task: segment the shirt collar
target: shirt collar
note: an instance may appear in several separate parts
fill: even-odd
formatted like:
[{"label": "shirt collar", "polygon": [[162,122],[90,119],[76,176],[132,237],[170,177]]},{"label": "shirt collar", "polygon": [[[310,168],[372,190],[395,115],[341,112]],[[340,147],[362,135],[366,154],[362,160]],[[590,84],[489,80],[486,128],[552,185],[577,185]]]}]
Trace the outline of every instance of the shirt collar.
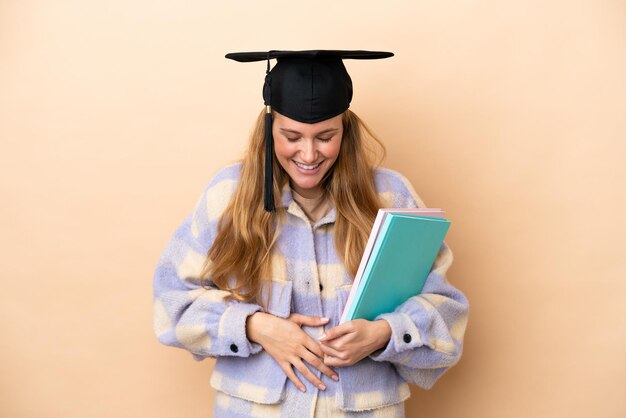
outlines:
[{"label": "shirt collar", "polygon": [[[287,207],[287,212],[295,216],[304,220],[310,225],[310,221],[301,208],[293,198],[292,190],[288,180],[281,190],[281,207]],[[326,224],[334,223],[336,219],[336,209],[334,206],[329,212],[312,226],[315,229]]]}]

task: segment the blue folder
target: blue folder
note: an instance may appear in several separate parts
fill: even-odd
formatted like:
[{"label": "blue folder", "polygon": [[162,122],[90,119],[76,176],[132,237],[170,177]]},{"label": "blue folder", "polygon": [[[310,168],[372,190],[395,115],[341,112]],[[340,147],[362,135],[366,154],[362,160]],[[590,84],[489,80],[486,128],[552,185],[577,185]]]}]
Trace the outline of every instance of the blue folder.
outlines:
[{"label": "blue folder", "polygon": [[388,213],[383,222],[351,305],[346,307],[348,311],[346,321],[360,318],[372,320],[380,314],[392,312],[402,303],[421,292],[445,237],[450,225],[450,221],[440,218]]}]

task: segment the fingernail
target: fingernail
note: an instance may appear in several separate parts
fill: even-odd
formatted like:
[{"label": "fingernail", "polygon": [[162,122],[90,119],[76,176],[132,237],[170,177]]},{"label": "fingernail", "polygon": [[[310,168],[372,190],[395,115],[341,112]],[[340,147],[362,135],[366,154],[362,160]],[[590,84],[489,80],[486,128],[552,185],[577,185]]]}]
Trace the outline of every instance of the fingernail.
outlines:
[{"label": "fingernail", "polygon": [[334,375],[331,377],[334,381],[338,381],[339,379],[337,375]]},{"label": "fingernail", "polygon": [[300,386],[302,387],[299,387],[300,391],[305,392],[306,392],[306,388],[304,386]]},{"label": "fingernail", "polygon": [[321,341],[325,339],[326,339],[326,334],[324,333],[325,334],[321,334],[323,335],[319,337],[318,340]]},{"label": "fingernail", "polygon": [[318,388],[322,390],[326,390],[326,386],[324,384],[320,383],[318,386]]},{"label": "fingernail", "polygon": [[321,320],[320,321],[325,323],[329,321],[329,318],[327,317],[323,317],[319,319]]}]

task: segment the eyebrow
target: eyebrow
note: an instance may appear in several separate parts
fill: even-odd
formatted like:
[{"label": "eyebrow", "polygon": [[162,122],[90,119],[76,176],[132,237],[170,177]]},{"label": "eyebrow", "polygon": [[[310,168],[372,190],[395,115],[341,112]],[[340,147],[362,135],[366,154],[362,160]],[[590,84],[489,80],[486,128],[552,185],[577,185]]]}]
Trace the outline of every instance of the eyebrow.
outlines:
[{"label": "eyebrow", "polygon": [[[330,128],[317,133],[317,135],[318,135],[326,133],[333,131],[337,131],[339,129],[337,128]],[[293,133],[298,134],[302,134],[298,131],[289,129],[280,128],[280,131]]]}]

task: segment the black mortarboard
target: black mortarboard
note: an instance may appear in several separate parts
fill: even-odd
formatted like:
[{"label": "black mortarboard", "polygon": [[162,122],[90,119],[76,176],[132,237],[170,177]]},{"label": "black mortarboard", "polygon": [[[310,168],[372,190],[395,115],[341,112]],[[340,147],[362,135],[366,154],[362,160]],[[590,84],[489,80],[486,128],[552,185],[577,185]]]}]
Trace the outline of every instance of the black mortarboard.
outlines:
[{"label": "black mortarboard", "polygon": [[[341,59],[379,59],[394,56],[391,52],[353,50],[349,51],[334,50],[277,51],[247,52],[229,53],[224,57],[241,62],[251,62],[267,60],[266,76],[263,88],[263,97],[266,108],[265,125],[265,135],[266,147],[264,209],[269,212],[274,210],[273,193],[273,173],[272,169],[273,153],[272,122],[271,111],[272,109],[292,119],[305,123],[316,123],[336,116],[348,109],[353,93],[351,79]],[[270,70],[270,61],[273,57],[277,59],[276,65]]]}]

